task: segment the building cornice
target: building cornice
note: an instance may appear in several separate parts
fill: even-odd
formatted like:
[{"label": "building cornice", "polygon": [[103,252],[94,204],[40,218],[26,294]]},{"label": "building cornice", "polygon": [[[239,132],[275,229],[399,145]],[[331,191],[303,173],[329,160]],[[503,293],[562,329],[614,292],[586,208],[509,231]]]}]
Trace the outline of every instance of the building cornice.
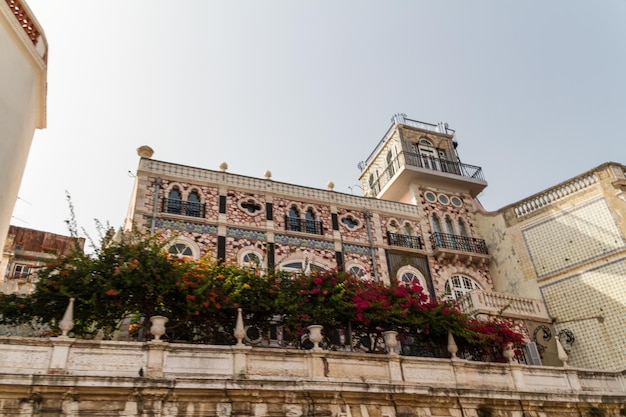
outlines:
[{"label": "building cornice", "polygon": [[42,28],[32,12],[23,0],[0,0],[0,24],[4,25],[9,33],[13,35],[14,39],[26,58],[31,64],[35,71],[37,79],[37,94],[36,127],[42,129],[46,127],[47,99],[47,66],[48,46],[46,38]]}]

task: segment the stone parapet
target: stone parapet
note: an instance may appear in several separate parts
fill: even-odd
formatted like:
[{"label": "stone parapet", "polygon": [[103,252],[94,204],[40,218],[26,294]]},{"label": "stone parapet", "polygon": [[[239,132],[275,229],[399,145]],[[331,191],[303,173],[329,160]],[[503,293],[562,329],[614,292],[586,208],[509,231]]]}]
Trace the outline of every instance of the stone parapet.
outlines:
[{"label": "stone parapet", "polygon": [[618,414],[626,397],[625,372],[603,372],[569,368],[558,368],[471,362],[455,360],[325,351],[178,344],[147,342],[88,341],[65,338],[40,339],[5,337],[0,339],[0,400],[4,412],[12,411],[23,416],[35,416],[42,410],[59,415],[107,415],[134,416],[156,414],[163,416],[189,415],[242,416],[379,415],[381,409],[387,417],[410,416],[476,416],[478,410],[497,410],[499,416],[519,416],[532,411],[534,416],[579,416],[579,411],[598,406]]},{"label": "stone parapet", "polygon": [[185,178],[198,183],[221,184],[234,189],[251,190],[266,194],[287,196],[291,199],[297,198],[330,204],[338,204],[349,207],[353,207],[361,209],[411,215],[415,216],[416,210],[414,205],[358,196],[332,191],[306,187],[263,179],[193,167],[150,159],[142,158],[140,162],[138,173],[143,171],[153,176],[178,179]]}]

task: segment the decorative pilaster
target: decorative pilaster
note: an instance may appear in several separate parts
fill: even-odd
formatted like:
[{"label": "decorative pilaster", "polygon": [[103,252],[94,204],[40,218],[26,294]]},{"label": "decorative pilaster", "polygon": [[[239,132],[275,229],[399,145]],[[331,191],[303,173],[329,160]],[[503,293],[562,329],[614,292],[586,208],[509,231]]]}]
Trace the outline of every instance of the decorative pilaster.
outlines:
[{"label": "decorative pilaster", "polygon": [[153,341],[147,342],[148,349],[147,368],[146,377],[152,377],[159,378],[163,377],[164,351],[169,347],[169,343],[165,342],[161,340],[155,340]]}]

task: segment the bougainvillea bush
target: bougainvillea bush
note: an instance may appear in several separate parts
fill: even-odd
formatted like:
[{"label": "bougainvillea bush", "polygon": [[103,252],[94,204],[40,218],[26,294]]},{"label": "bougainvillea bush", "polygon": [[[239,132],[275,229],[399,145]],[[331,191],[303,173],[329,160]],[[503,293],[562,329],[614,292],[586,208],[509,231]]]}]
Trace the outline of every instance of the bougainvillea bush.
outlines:
[{"label": "bougainvillea bush", "polygon": [[402,340],[444,344],[448,333],[454,334],[460,347],[475,356],[491,354],[509,343],[520,344],[523,338],[506,320],[478,321],[463,314],[455,303],[432,300],[418,284],[384,284],[360,279],[346,272],[333,270],[294,274],[241,267],[205,259],[193,260],[170,255],[166,250],[167,242],[158,236],[142,236],[134,234],[119,241],[108,242],[92,256],[76,251],[49,264],[39,272],[35,291],[29,296],[7,295],[0,296],[0,324],[38,323],[48,325],[52,332],[58,332],[57,323],[63,315],[70,297],[75,298],[74,337],[111,337],[122,325],[148,332],[149,316],[160,315],[168,316],[167,333],[170,340],[199,343],[234,343],[233,333],[238,309],[242,309],[246,325],[256,326],[262,334],[267,334],[272,324],[284,328],[284,338],[297,344],[309,324],[322,324],[326,330],[341,328],[363,334],[397,329]]}]

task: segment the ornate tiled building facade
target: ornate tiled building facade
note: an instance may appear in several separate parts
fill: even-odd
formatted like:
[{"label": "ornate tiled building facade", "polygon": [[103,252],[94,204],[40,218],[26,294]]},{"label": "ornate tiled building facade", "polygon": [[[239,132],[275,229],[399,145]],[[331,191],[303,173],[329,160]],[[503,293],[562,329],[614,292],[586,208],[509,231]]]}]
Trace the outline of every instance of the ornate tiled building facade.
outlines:
[{"label": "ornate tiled building facade", "polygon": [[[494,293],[487,245],[476,226],[475,196],[487,185],[480,167],[460,163],[456,150],[455,132],[445,124],[433,125],[408,119],[403,115],[395,115],[391,126],[367,160],[359,164],[362,171],[359,179],[364,196],[335,192],[332,183],[324,190],[273,181],[269,172],[261,179],[228,173],[226,163],[217,171],[155,160],[149,147],[138,149],[141,158],[127,227],[134,225],[146,230],[159,231],[172,240],[171,252],[196,258],[205,257],[243,265],[254,263],[264,268],[293,271],[331,269],[350,271],[364,279],[381,281],[389,285],[401,282],[417,281],[433,299],[457,299],[469,313],[492,315],[503,314],[515,319],[523,329],[533,323],[548,324],[550,320],[541,301]],[[470,291],[482,296],[468,298]],[[510,308],[512,303],[520,308]]]},{"label": "ornate tiled building facade", "polygon": [[[189,167],[143,157],[137,175],[138,181],[132,207],[132,221],[138,226],[160,230],[177,242],[177,250],[194,257],[204,256],[240,264],[255,260],[265,268],[350,270],[364,277],[385,282],[417,279],[435,297],[463,295],[466,289],[492,290],[485,243],[475,230],[472,212],[472,200],[475,194],[486,185],[479,168],[472,166],[474,177],[467,176],[455,152],[454,132],[441,125],[437,126],[410,121],[402,116],[395,116],[393,126],[364,166],[361,177],[364,198],[337,192],[332,189],[322,190],[275,182],[271,178],[257,179],[229,173]],[[387,200],[392,195],[398,196],[397,201]],[[464,289],[463,279],[471,284]]]}]

